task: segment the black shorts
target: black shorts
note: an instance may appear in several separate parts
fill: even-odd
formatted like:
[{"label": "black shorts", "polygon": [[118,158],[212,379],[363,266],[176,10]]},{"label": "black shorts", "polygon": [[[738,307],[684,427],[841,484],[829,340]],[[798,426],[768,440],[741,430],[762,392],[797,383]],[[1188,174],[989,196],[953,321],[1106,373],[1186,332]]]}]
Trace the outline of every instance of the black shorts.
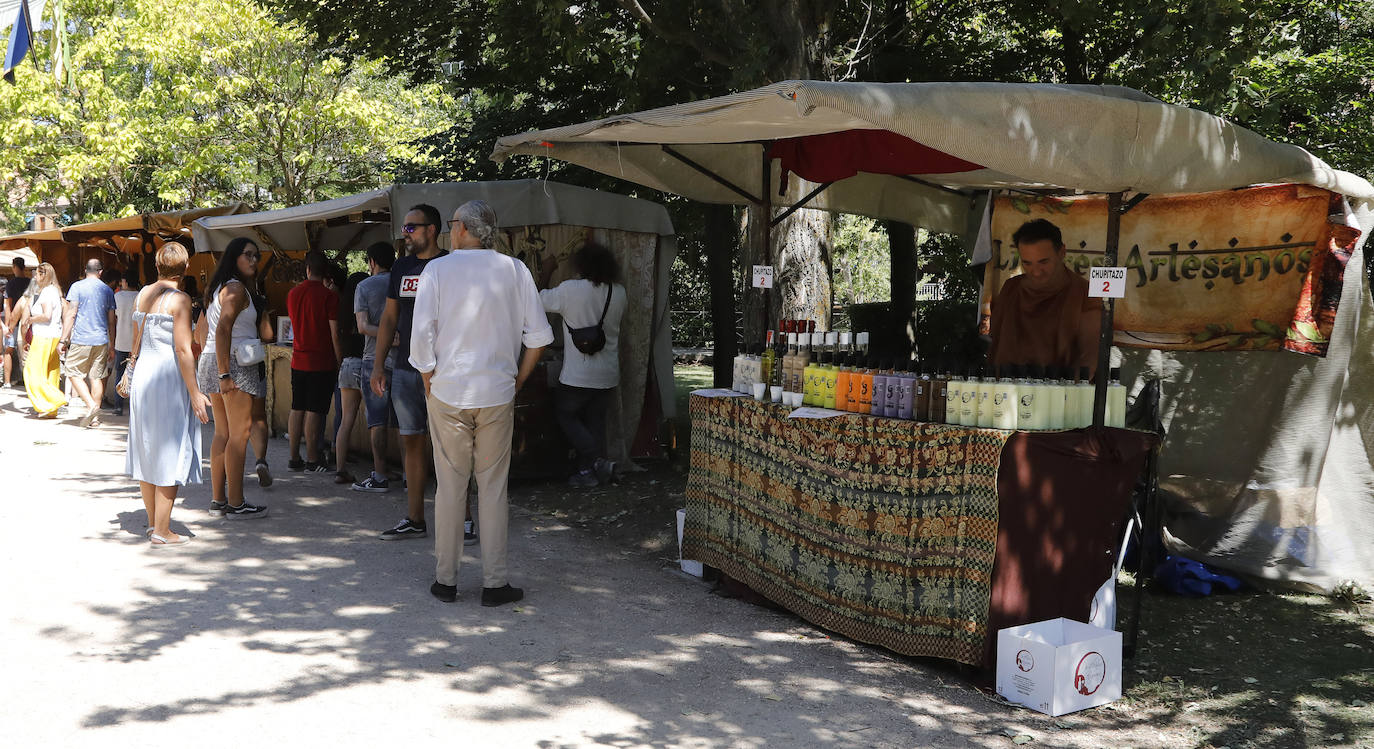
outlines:
[{"label": "black shorts", "polygon": [[292,410],[304,411],[323,414],[327,413],[332,404],[337,375],[333,370],[319,371],[304,371],[292,368],[291,373],[292,397]]}]

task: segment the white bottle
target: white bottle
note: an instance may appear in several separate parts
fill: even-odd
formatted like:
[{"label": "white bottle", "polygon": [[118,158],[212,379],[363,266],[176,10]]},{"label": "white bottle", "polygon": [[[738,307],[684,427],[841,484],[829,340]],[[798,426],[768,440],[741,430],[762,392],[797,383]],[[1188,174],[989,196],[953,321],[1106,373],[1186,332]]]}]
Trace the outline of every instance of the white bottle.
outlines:
[{"label": "white bottle", "polygon": [[977,409],[980,380],[973,369],[969,369],[960,392],[960,424],[965,426],[978,427],[978,418]]},{"label": "white bottle", "polygon": [[947,384],[946,399],[946,413],[945,424],[958,425],[962,424],[960,415],[962,398],[963,378],[955,374],[951,374]]},{"label": "white bottle", "polygon": [[1000,376],[996,380],[992,396],[993,428],[1008,430],[1016,430],[1018,418],[1017,397],[1018,388],[1012,378],[1008,376],[1008,371],[1004,368],[999,372]]},{"label": "white bottle", "polygon": [[1127,394],[1125,386],[1120,382],[1120,368],[1111,368],[1110,373],[1111,379],[1107,388],[1107,407],[1104,422],[1106,426],[1120,428],[1124,428],[1125,424]]},{"label": "white bottle", "polygon": [[1016,429],[1023,431],[1035,431],[1040,429],[1036,421],[1037,411],[1037,397],[1039,390],[1037,381],[1028,375],[1027,369],[1018,367],[1020,376],[1017,381],[1017,410]]},{"label": "white bottle", "polygon": [[1058,369],[1052,368],[1047,371],[1043,397],[1046,403],[1044,428],[1048,430],[1060,430],[1064,429],[1065,388]]}]

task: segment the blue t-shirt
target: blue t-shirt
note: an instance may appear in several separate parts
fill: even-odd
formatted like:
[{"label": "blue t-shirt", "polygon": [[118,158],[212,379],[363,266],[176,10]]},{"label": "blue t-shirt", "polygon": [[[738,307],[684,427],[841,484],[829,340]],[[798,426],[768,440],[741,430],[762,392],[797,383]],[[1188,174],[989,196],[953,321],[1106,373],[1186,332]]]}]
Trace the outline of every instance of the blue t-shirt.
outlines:
[{"label": "blue t-shirt", "polygon": [[73,284],[68,291],[66,300],[77,305],[76,314],[71,339],[72,344],[85,346],[106,345],[110,343],[108,324],[108,312],[116,308],[115,297],[110,287],[97,278],[87,278]]},{"label": "blue t-shirt", "polygon": [[[390,271],[385,271],[360,282],[356,288],[354,300],[354,313],[365,312],[368,323],[374,327],[378,325],[385,307],[390,276]],[[376,336],[365,335],[362,359],[375,359]]]},{"label": "blue t-shirt", "polygon": [[387,299],[397,299],[398,309],[398,321],[397,328],[400,338],[399,345],[392,348],[396,351],[394,363],[396,369],[415,371],[414,367],[409,363],[415,296],[418,289],[419,278],[426,265],[432,260],[447,255],[449,251],[441,250],[434,258],[422,259],[414,255],[410,255],[397,259],[392,268],[388,286]]}]

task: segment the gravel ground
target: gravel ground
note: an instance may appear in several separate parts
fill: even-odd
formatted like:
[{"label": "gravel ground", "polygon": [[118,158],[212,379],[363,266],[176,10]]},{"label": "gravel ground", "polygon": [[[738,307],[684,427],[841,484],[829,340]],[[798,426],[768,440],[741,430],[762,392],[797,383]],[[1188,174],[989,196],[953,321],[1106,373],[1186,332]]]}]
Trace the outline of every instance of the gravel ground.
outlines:
[{"label": "gravel ground", "polygon": [[721,597],[659,556],[623,548],[547,513],[520,508],[525,486],[512,490],[511,582],[526,589],[526,601],[497,609],[480,608],[477,549],[469,547],[456,604],[442,604],[427,595],[433,567],[430,541],[380,542],[375,535],[402,517],[403,496],[342,492],[327,475],[286,474],[285,442],[274,439],[270,456],[279,480],[268,490],[249,482],[249,499],[270,505],[269,518],[228,522],[207,517],[208,486],[192,486],[176,504],[173,529],[195,537],[184,547],[154,551],[143,538],[144,516],[135,485],[124,474],[124,420],[86,431],[66,422],[28,420],[22,390],[0,390],[0,458],[6,526],[3,679],[0,733],[9,747],[179,745],[210,747],[325,739],[337,747],[462,741],[464,746],[900,747],[1115,746],[1179,746],[1195,742],[1179,728],[1156,728],[1149,713],[1109,707],[1057,720],[1010,706],[973,687],[966,671],[832,638],[789,615]]}]

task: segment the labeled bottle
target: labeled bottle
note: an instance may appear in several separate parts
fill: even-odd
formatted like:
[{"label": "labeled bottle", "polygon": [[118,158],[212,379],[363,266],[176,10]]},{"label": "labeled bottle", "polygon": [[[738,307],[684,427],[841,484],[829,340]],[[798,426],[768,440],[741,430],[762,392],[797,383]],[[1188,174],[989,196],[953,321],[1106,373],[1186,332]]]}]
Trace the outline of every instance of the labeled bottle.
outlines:
[{"label": "labeled bottle", "polygon": [[947,370],[942,368],[932,376],[929,397],[930,402],[928,422],[941,424],[946,423],[946,412],[948,397],[949,376]]},{"label": "labeled bottle", "polygon": [[837,403],[836,397],[838,384],[838,367],[834,360],[836,355],[832,352],[827,352],[825,356],[825,362],[821,373],[822,381],[821,385],[822,407],[835,410]]},{"label": "labeled bottle", "polygon": [[848,411],[848,399],[851,370],[850,369],[850,354],[842,351],[836,363],[835,386],[835,410]]},{"label": "labeled bottle", "polygon": [[883,415],[888,418],[897,418],[900,411],[900,391],[905,380],[903,368],[894,363],[890,363],[887,372],[886,395],[884,402]]},{"label": "labeled bottle", "polygon": [[859,379],[859,393],[858,412],[864,414],[871,414],[874,383],[873,361],[865,359],[862,363],[862,368],[857,375]]},{"label": "labeled bottle", "polygon": [[775,330],[769,330],[766,335],[764,348],[761,357],[761,382],[770,383],[773,378],[773,369],[775,365],[775,355],[774,348]]},{"label": "labeled bottle", "polygon": [[974,426],[981,428],[988,428],[992,427],[991,395],[993,378],[989,374],[987,367],[983,365],[977,373],[976,396],[974,407]]},{"label": "labeled bottle", "polygon": [[955,373],[950,373],[947,381],[946,398],[945,423],[953,425],[962,425],[962,390],[965,383],[963,377]]},{"label": "labeled bottle", "polygon": [[1024,431],[1036,431],[1040,429],[1036,421],[1037,411],[1037,397],[1039,390],[1038,383],[1034,377],[1030,375],[1031,368],[1026,366],[1016,366],[1017,382],[1017,429]]},{"label": "labeled bottle", "polygon": [[1109,427],[1124,428],[1126,415],[1127,401],[1127,392],[1125,387],[1120,381],[1121,373],[1119,368],[1110,368],[1110,380],[1107,388],[1106,409],[1104,424]]},{"label": "labeled bottle", "polygon": [[966,372],[960,394],[960,425],[972,427],[978,427],[978,415],[977,411],[980,380],[977,369],[969,368]]},{"label": "labeled bottle", "polygon": [[886,404],[888,377],[886,370],[887,365],[886,361],[879,361],[873,372],[872,380],[873,384],[873,390],[871,398],[871,413],[875,416],[884,416]]},{"label": "labeled bottle", "polygon": [[922,367],[917,378],[913,380],[912,386],[913,390],[913,412],[911,418],[917,421],[924,422],[933,421],[931,409],[931,395],[933,391],[934,381],[929,372]]},{"label": "labeled bottle", "polygon": [[896,418],[907,420],[915,419],[916,404],[918,393],[923,387],[918,375],[908,366],[898,373],[899,381],[897,392],[898,405],[896,411]]}]

